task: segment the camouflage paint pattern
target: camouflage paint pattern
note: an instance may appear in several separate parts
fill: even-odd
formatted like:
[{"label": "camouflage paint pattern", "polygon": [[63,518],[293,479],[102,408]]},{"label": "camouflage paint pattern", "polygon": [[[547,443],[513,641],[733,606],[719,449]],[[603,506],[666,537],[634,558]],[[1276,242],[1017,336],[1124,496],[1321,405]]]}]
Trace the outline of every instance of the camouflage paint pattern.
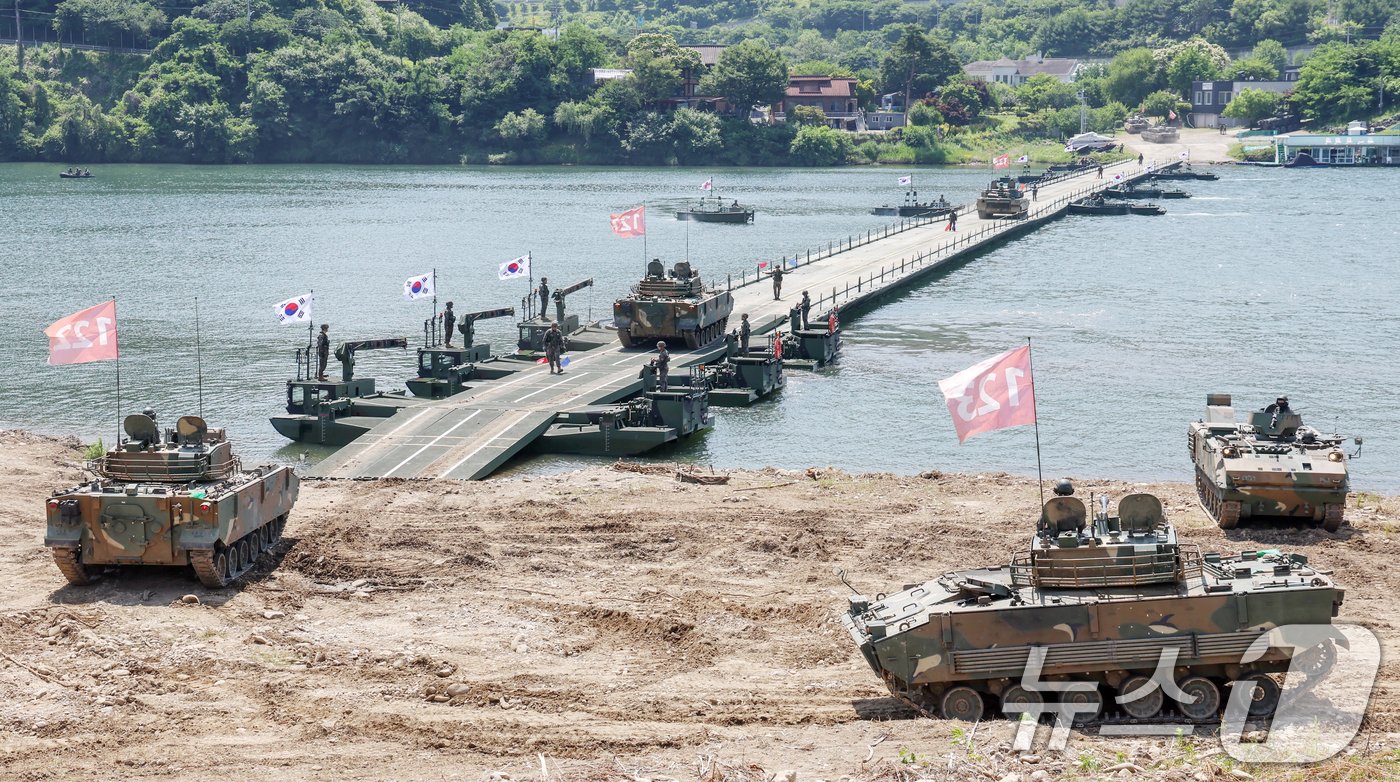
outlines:
[{"label": "camouflage paint pattern", "polygon": [[650,347],[655,341],[666,340],[671,348],[677,348],[680,341],[692,349],[709,342],[723,334],[733,307],[733,297],[729,291],[705,290],[698,273],[693,272],[687,262],[679,262],[668,274],[658,260],[648,264],[648,274],[627,297],[614,301],[614,324],[625,347],[639,346]]}]

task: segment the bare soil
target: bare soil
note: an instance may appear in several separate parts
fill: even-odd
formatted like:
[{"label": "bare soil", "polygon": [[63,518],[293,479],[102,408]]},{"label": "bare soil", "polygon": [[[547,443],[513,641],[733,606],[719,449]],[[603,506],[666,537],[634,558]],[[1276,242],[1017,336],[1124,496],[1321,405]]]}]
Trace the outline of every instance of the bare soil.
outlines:
[{"label": "bare soil", "polygon": [[[130,567],[86,588],[67,587],[42,545],[44,500],[51,490],[78,481],[78,443],[3,431],[0,441],[0,615],[0,780],[150,779],[403,780],[486,779],[772,779],[781,769],[797,770],[799,779],[1030,779],[1127,775],[1186,780],[1235,778],[1213,738],[1114,740],[1076,733],[1067,752],[1010,753],[1011,722],[964,724],[917,718],[890,699],[837,621],[849,591],[832,574],[841,565],[857,587],[872,594],[962,566],[1000,562],[1025,541],[1039,505],[1035,481],[1004,475],[849,475],[829,470],[739,472],[723,487],[678,483],[670,471],[636,472],[600,467],[565,475],[479,482],[307,482],[279,550],[233,588],[209,592],[183,570]],[[1354,497],[1342,534],[1284,527],[1221,533],[1201,512],[1188,485],[1081,480],[1080,493],[1149,490],[1162,496],[1182,535],[1210,551],[1282,546],[1335,569],[1348,589],[1343,617],[1366,623],[1389,647],[1396,642],[1400,570],[1394,567],[1400,500],[1372,496]],[[1373,778],[1399,773],[1400,666],[1385,662],[1364,729],[1348,756],[1306,769],[1250,768],[1257,778]]]}]

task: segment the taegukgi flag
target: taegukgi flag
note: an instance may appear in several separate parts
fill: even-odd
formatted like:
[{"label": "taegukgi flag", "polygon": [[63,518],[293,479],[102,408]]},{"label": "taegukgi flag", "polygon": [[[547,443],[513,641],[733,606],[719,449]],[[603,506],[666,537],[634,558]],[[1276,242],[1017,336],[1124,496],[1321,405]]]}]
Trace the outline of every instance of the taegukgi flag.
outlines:
[{"label": "taegukgi flag", "polygon": [[506,262],[500,265],[498,275],[499,279],[504,280],[528,275],[530,271],[530,257],[528,254]]},{"label": "taegukgi flag", "polygon": [[1029,163],[1029,158],[1028,154],[1022,154],[1017,160],[1018,163]]},{"label": "taegukgi flag", "polygon": [[434,295],[433,272],[408,278],[404,283],[403,295],[405,299],[410,301]]},{"label": "taegukgi flag", "polygon": [[610,219],[613,232],[619,236],[628,237],[645,236],[645,205],[618,214],[611,214]]},{"label": "taegukgi flag", "polygon": [[1005,352],[981,362],[939,382],[961,443],[974,435],[992,430],[1036,423],[1036,415],[1029,345]]},{"label": "taegukgi flag", "polygon": [[313,295],[309,293],[293,297],[276,305],[277,318],[280,324],[285,325],[307,322],[312,319],[312,307]]},{"label": "taegukgi flag", "polygon": [[45,329],[45,334],[49,339],[49,354],[47,364],[54,365],[84,363],[118,358],[116,307],[115,300],[110,300],[58,320]]},{"label": "taegukgi flag", "polygon": [[703,191],[709,191],[713,190],[712,176],[706,180],[699,188]]},{"label": "taegukgi flag", "polygon": [[912,184],[912,175],[907,175],[905,176],[901,176],[898,181],[900,185],[907,186]]}]

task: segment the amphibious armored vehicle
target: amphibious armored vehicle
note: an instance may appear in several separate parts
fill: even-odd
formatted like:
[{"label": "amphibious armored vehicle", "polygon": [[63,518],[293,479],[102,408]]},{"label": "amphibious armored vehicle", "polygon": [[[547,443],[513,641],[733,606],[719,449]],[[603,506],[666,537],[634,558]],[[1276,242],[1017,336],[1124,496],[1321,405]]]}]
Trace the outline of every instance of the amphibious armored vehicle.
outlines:
[{"label": "amphibious armored vehicle", "polygon": [[1010,177],[1003,177],[992,182],[979,196],[976,202],[976,208],[980,218],[987,219],[1024,216],[1028,208],[1029,200],[1018,187],[1014,179]]},{"label": "amphibious armored vehicle", "polygon": [[89,584],[103,565],[136,565],[191,566],[202,584],[212,588],[223,587],[247,571],[279,538],[299,491],[299,479],[289,466],[269,466],[245,471],[222,430],[208,428],[202,417],[184,416],[162,434],[150,410],[126,417],[123,427],[129,438],[87,467],[97,478],[54,494],[47,502],[46,546],[52,549],[55,562],[70,584]]},{"label": "amphibious armored vehicle", "polygon": [[691,350],[707,344],[725,333],[727,319],[733,309],[733,297],[729,291],[706,290],[698,273],[686,261],[678,262],[668,273],[659,260],[655,259],[648,264],[646,276],[627,297],[614,301],[614,321],[619,339],[625,348],[665,340],[673,347],[681,340]]},{"label": "amphibious armored vehicle", "polygon": [[[890,595],[852,596],[843,622],[866,660],[895,697],[926,715],[973,721],[995,713],[1071,712],[1081,722],[1097,720],[1107,709],[1133,720],[1211,721],[1227,698],[1225,688],[1249,687],[1250,716],[1268,716],[1279,702],[1280,686],[1271,675],[1288,670],[1291,650],[1272,648],[1251,662],[1243,662],[1246,650],[1269,631],[1292,624],[1326,625],[1337,612],[1345,594],[1324,572],[1309,565],[1305,557],[1272,551],[1247,551],[1234,557],[1200,553],[1195,547],[1179,543],[1157,497],[1137,493],[1120,499],[1115,516],[1108,513],[1108,497],[1100,497],[1092,517],[1081,500],[1057,489],[1057,495],[1045,504],[1028,550],[1006,565],[950,572]],[[1318,673],[1336,651],[1326,639],[1305,652]],[[1160,665],[1166,672],[1166,681],[1152,681]]]},{"label": "amphibious armored vehicle", "polygon": [[1248,423],[1237,423],[1229,394],[1208,394],[1206,418],[1188,426],[1188,445],[1196,471],[1196,484],[1202,505],[1223,529],[1232,529],[1241,521],[1261,517],[1310,520],[1335,533],[1343,522],[1345,502],[1349,489],[1348,456],[1341,447],[1344,437],[1323,434],[1303,424],[1302,416],[1290,407],[1286,396],[1251,414]]}]

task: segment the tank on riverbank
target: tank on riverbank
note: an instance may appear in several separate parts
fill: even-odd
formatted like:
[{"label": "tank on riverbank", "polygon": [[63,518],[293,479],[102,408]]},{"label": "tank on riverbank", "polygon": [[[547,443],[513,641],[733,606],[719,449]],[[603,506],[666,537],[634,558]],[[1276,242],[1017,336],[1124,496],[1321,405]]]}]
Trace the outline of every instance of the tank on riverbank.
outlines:
[{"label": "tank on riverbank", "polygon": [[990,183],[988,187],[982,191],[976,202],[976,207],[979,217],[983,219],[1008,218],[1017,218],[1025,215],[1030,201],[1012,177],[1003,177]]},{"label": "tank on riverbank", "polygon": [[245,471],[222,429],[211,429],[197,416],[181,416],[174,428],[161,432],[151,411],[127,416],[123,424],[128,439],[86,467],[97,477],[76,487],[57,492],[48,500],[45,545],[51,549],[57,566],[72,585],[85,585],[94,580],[102,566],[191,566],[202,584],[212,588],[223,587],[246,572],[280,537],[299,490],[299,479],[289,466],[267,466]]},{"label": "tank on riverbank", "polygon": [[1304,520],[1322,525],[1327,531],[1336,532],[1343,522],[1346,497],[1349,491],[1348,456],[1342,448],[1344,437],[1324,434],[1303,424],[1302,416],[1290,406],[1287,397],[1278,397],[1275,402],[1252,413],[1247,423],[1237,423],[1230,394],[1209,394],[1206,417],[1188,426],[1188,441],[1201,505],[1224,530],[1234,528],[1242,521],[1263,518]]},{"label": "tank on riverbank", "polygon": [[[867,662],[895,697],[926,716],[975,721],[991,715],[1058,711],[1086,723],[1110,713],[1139,721],[1213,721],[1234,688],[1249,687],[1251,717],[1268,716],[1278,704],[1281,689],[1273,676],[1289,669],[1291,651],[1273,643],[1259,658],[1246,660],[1246,651],[1269,632],[1281,633],[1290,625],[1327,625],[1337,613],[1345,592],[1304,557],[1272,551],[1248,551],[1230,558],[1179,543],[1157,497],[1145,493],[1122,497],[1113,516],[1105,495],[1091,516],[1083,501],[1066,493],[1046,502],[1028,549],[1009,564],[950,572],[890,595],[852,596],[843,622]],[[1320,669],[1335,651],[1328,639],[1312,639],[1301,645]],[[1162,663],[1169,678],[1159,683],[1152,678]]]},{"label": "tank on riverbank", "polygon": [[623,347],[648,346],[656,341],[665,340],[673,349],[682,341],[688,349],[695,349],[716,339],[725,333],[727,319],[733,309],[733,295],[728,291],[706,289],[698,272],[693,270],[688,262],[679,262],[668,272],[659,260],[655,259],[648,264],[646,276],[629,295],[614,302],[614,323]]}]

